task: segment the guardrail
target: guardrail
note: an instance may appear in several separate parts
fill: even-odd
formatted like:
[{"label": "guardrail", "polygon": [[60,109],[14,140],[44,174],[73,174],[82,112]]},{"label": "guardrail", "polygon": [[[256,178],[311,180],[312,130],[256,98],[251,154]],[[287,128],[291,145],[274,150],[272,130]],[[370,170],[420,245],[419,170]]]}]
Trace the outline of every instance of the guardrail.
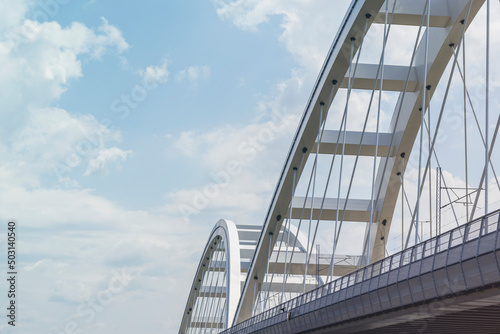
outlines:
[{"label": "guardrail", "polygon": [[[500,242],[498,237],[500,225],[500,209],[435,237],[427,240],[351,273],[261,313],[222,332],[223,334],[244,333],[264,328],[288,320],[288,317],[296,317],[326,306],[330,303],[339,303],[354,296],[354,285],[359,295],[370,291],[397,283],[400,278],[419,276],[435,269],[449,266],[491,251],[493,245],[496,249]],[[462,268],[463,281],[466,286],[471,284],[470,279],[478,280],[478,285],[487,283],[500,277],[500,267],[494,278],[484,277],[482,271],[478,269],[478,275],[467,278]],[[400,304],[417,302],[413,298],[425,299],[422,290],[421,297],[414,297],[411,293],[406,295],[406,302],[399,293]],[[318,305],[312,302],[322,298],[326,301]],[[373,284],[375,278],[380,278]],[[347,293],[349,287],[352,292]],[[436,298],[438,293],[436,287]],[[389,300],[389,305],[393,306]]]}]

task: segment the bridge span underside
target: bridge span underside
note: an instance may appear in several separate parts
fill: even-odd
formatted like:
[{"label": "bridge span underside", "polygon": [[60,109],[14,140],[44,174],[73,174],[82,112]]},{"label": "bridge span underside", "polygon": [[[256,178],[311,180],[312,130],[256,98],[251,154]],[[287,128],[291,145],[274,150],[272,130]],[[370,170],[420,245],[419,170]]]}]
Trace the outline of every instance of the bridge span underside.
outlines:
[{"label": "bridge span underside", "polygon": [[500,333],[500,267],[499,210],[487,216],[471,222],[345,276],[247,320],[229,329],[224,333]]}]

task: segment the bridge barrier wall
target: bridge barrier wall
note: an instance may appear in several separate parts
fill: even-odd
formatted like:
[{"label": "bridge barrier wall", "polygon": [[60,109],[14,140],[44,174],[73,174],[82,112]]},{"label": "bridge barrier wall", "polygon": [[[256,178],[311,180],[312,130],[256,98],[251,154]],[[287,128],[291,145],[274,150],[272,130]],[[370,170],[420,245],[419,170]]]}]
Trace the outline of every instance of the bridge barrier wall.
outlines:
[{"label": "bridge barrier wall", "polygon": [[226,334],[241,333],[253,333],[265,330],[266,333],[281,333],[285,330],[290,333],[311,330],[311,323],[317,328],[347,321],[435,299],[444,298],[500,282],[500,210],[465,224],[454,229],[395,254],[317,288],[257,315],[222,332]]}]

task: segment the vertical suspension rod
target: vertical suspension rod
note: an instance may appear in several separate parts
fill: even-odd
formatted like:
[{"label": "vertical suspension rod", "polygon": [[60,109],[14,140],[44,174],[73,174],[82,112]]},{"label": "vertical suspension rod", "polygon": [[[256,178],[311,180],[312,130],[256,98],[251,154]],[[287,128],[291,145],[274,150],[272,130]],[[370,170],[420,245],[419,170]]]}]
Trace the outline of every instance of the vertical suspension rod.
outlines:
[{"label": "vertical suspension rod", "polygon": [[[214,297],[211,299],[210,304],[208,315],[212,315],[212,309],[214,305],[215,301],[215,297],[218,291],[217,290],[219,282],[220,276],[220,271],[222,260],[222,256],[223,254],[221,250],[223,245],[223,241],[221,240],[220,240],[217,248],[216,249],[217,253],[216,258],[216,271],[214,271],[213,276],[217,273],[217,277],[214,288]],[[210,330],[214,329],[213,328],[213,325],[217,317],[213,315],[213,320],[210,321]],[[222,295],[222,291],[221,290],[219,297],[216,299],[220,299]],[[209,296],[212,295],[210,291]]]},{"label": "vertical suspension rod", "polygon": [[[227,274],[228,270],[228,264],[229,262],[227,256],[228,252],[226,250],[222,255],[222,257],[221,264],[223,260],[224,262],[224,274],[222,278],[222,284],[226,284],[225,291],[226,289],[226,299],[229,298],[229,285],[226,281]],[[218,300],[216,308],[216,315],[217,317],[219,311],[221,313],[221,317],[220,318],[219,323],[222,323],[222,316],[224,312],[224,308],[225,306],[224,304],[222,308],[220,308],[220,302],[222,298],[222,292],[221,295]],[[229,326],[228,325],[227,322],[224,323],[225,327]],[[215,284],[218,285],[218,283]]]},{"label": "vertical suspension rod", "polygon": [[268,286],[268,279],[269,267],[270,257],[272,253],[272,242],[274,233],[273,232],[269,232],[269,244],[268,253],[266,270],[265,279],[265,289],[263,305],[263,310],[261,311],[265,311],[266,307],[266,304],[268,296],[268,291],[269,293]]},{"label": "vertical suspension rod", "polygon": [[[469,222],[473,219],[478,202],[482,187],[484,182],[485,182],[486,172],[488,166],[486,166],[483,170],[482,176],[480,181],[473,206],[470,213]],[[489,148],[488,161],[491,156],[496,139],[499,130],[500,124],[500,115],[499,115],[493,136],[492,138],[491,145],[489,145]]]},{"label": "vertical suspension rod", "polygon": [[285,279],[287,271],[288,255],[288,249],[290,245],[290,235],[291,219],[291,215],[292,201],[294,196],[296,179],[297,167],[293,167],[293,176],[292,191],[290,203],[288,211],[288,231],[285,223],[285,231],[287,231],[287,239],[285,251],[285,256],[284,271],[283,275],[282,292],[281,297],[280,304],[283,303],[285,284]]},{"label": "vertical suspension rod", "polygon": [[[429,177],[428,187],[429,191],[429,221],[430,237],[431,239],[433,235],[432,222],[432,168],[431,161],[433,160],[429,160],[429,170],[430,168]],[[431,115],[430,98],[430,91],[428,95],[427,93],[427,108],[428,124],[427,128],[428,142],[428,147],[429,153],[427,154],[431,155],[431,131],[430,126],[431,122],[430,113]],[[426,88],[429,92],[432,86],[428,85],[427,85]]]},{"label": "vertical suspension rod", "polygon": [[384,74],[385,54],[387,38],[387,32],[388,1],[386,1],[385,16],[384,28],[383,41],[383,45],[381,59],[381,72],[380,77],[378,106],[377,110],[376,133],[375,150],[373,163],[372,180],[372,185],[370,203],[370,218],[368,227],[367,242],[367,249],[365,261],[365,266],[368,266],[371,261],[371,244],[370,244],[372,233],[372,229],[374,210],[375,203],[374,202],[374,197],[376,178],[376,171],[378,150],[379,138],[380,112],[381,112],[382,94]]},{"label": "vertical suspension rod", "polygon": [[253,317],[255,313],[255,306],[256,308],[255,301],[256,291],[258,276],[254,276],[254,283],[253,294],[252,305],[252,309],[251,316]]},{"label": "vertical suspension rod", "polygon": [[[304,213],[306,202],[309,192],[310,187],[312,180],[312,174],[311,172],[311,177],[309,178],[309,182],[307,187],[306,194],[303,204],[302,211],[300,217],[299,223],[298,224],[297,231],[300,231],[302,220]],[[337,80],[333,80],[328,105],[326,111],[327,111],[333,100],[333,95],[335,87]],[[292,263],[293,257],[294,255],[297,238],[295,238],[290,259],[290,263]],[[319,141],[320,143],[322,138],[324,127],[327,123],[325,121],[322,126],[323,126],[320,137]],[[302,158],[307,150],[308,149],[304,147],[303,149],[303,153]],[[284,280],[285,284],[287,280],[289,272],[285,276]],[[301,164],[300,168],[301,170],[302,166],[303,159],[301,159]],[[344,123],[342,119],[341,124]],[[345,117],[345,113],[344,111],[344,116],[342,117]],[[340,133],[339,131],[339,135],[340,137]],[[342,125],[341,128],[342,130]],[[335,153],[334,156],[335,158]],[[313,243],[314,245],[314,240]]]},{"label": "vertical suspension rod", "polygon": [[441,234],[441,182],[442,176],[441,171],[441,167],[437,166],[439,167],[436,167],[436,234],[439,235]]},{"label": "vertical suspension rod", "polygon": [[[214,274],[212,273],[210,281],[210,284],[208,296],[204,296],[205,302],[204,308],[203,310],[202,317],[204,320],[207,309],[208,309],[209,300],[212,291],[213,281]],[[210,268],[212,267],[213,261],[213,256],[215,252],[216,252],[219,245],[218,244],[216,240],[214,243],[216,247],[215,246],[215,250],[213,250],[213,246],[211,246],[211,250],[209,258],[209,264],[207,269],[207,273],[210,274]],[[207,324],[205,320],[199,328],[200,332],[203,332],[202,327],[204,323],[204,325],[206,331]]]},{"label": "vertical suspension rod", "polygon": [[425,38],[424,61],[424,73],[422,95],[422,107],[421,111],[420,138],[419,153],[418,176],[418,189],[416,208],[415,231],[415,244],[417,244],[419,240],[418,232],[419,230],[419,220],[420,206],[421,188],[422,178],[421,174],[422,158],[423,139],[424,123],[424,115],[426,107],[426,92],[425,88],[427,84],[427,72],[428,50],[428,45],[430,30],[429,24],[430,22],[430,10],[431,0],[427,0],[427,12],[426,33]]},{"label": "vertical suspension rod", "polygon": [[324,102],[320,102],[320,113],[317,138],[318,140],[316,147],[316,151],[314,164],[313,171],[314,176],[313,177],[313,182],[311,200],[311,209],[308,230],[308,235],[306,251],[305,263],[305,267],[303,281],[303,286],[302,293],[305,293],[306,277],[307,275],[309,250],[312,254],[312,244],[310,248],[310,242],[312,219],[313,213],[314,197],[316,178],[319,152],[322,123],[323,114]]},{"label": "vertical suspension rod", "polygon": [[489,147],[489,130],[488,132],[489,124],[489,67],[490,29],[490,0],[487,0],[486,19],[486,102],[485,125],[485,210],[484,215],[488,214],[488,175]]},{"label": "vertical suspension rod", "polygon": [[[468,171],[468,149],[467,126],[467,97],[466,74],[466,58],[465,37],[464,33],[462,44],[463,68],[463,103],[464,111],[463,109],[464,115],[464,153],[465,175],[466,197],[466,217],[469,217],[469,195],[468,197],[469,192]],[[462,24],[466,23],[462,19]]]},{"label": "vertical suspension rod", "polygon": [[355,38],[351,36],[350,60],[349,64],[348,85],[348,90],[347,95],[344,115],[345,115],[344,119],[342,139],[342,149],[340,166],[338,187],[337,206],[336,211],[336,215],[333,247],[332,255],[332,259],[330,269],[330,277],[333,277],[334,255],[336,247],[336,243],[338,230],[339,206],[341,187],[343,164],[345,148],[345,142],[347,123],[347,113],[349,101],[351,90],[352,79],[351,74],[352,69],[353,49]]},{"label": "vertical suspension rod", "polygon": [[[446,104],[455,68],[456,60],[456,53],[454,59],[448,80],[444,95],[443,100],[437,121],[432,143],[431,148],[431,153],[434,149],[443,114]],[[408,245],[409,241],[410,234],[414,225],[416,212],[413,213],[413,214],[410,226],[410,230],[406,242],[406,246]],[[424,172],[422,179],[424,183],[425,181],[428,170],[429,161],[432,156],[429,154]],[[470,11],[472,0],[470,0],[467,9],[465,17],[465,23],[467,21]],[[465,25],[463,25],[459,39],[459,44],[458,48],[460,48],[461,42],[465,29]],[[423,188],[419,187],[418,194],[421,194]],[[416,205],[414,210],[416,211],[417,207]],[[422,131],[422,129],[419,130]],[[418,234],[418,228],[417,231]]]}]

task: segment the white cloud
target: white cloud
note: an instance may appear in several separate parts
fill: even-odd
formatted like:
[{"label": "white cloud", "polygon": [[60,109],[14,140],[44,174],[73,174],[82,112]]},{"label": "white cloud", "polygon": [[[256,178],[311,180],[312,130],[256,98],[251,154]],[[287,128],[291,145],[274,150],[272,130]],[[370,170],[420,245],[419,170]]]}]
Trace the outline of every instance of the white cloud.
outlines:
[{"label": "white cloud", "polygon": [[[104,161],[103,157],[109,148],[109,143],[120,141],[121,135],[119,131],[109,129],[106,125],[100,123],[90,114],[82,115],[72,114],[62,109],[50,107],[69,86],[71,81],[82,76],[82,61],[87,57],[94,59],[101,58],[106,52],[123,53],[129,47],[120,30],[102,18],[102,24],[94,30],[80,23],[75,22],[65,27],[56,22],[39,22],[24,18],[29,7],[21,1],[11,9],[9,4],[9,18],[0,28],[0,61],[3,65],[0,69],[0,99],[5,102],[0,112],[0,134],[10,141],[4,141],[0,146],[0,150],[4,153],[0,159],[4,163],[3,169],[13,175],[19,176],[18,180],[24,184],[36,185],[40,176],[45,173],[52,173],[56,165],[76,167],[83,164],[85,159],[91,159],[92,165],[88,167],[89,173],[97,168],[98,164],[104,172],[109,163],[122,161],[129,154],[109,156]],[[60,175],[61,182],[74,186],[78,183],[65,175]],[[0,7],[5,6],[2,0]]]},{"label": "white cloud", "polygon": [[197,140],[194,135],[194,132],[190,131],[186,131],[181,133],[179,138],[173,144],[174,148],[178,150],[183,154],[190,157],[197,156],[201,142]]},{"label": "white cloud", "polygon": [[144,82],[153,82],[166,83],[168,79],[169,75],[169,72],[167,68],[167,61],[163,61],[163,63],[159,66],[152,65],[148,67],[144,70],[140,71],[141,76]]},{"label": "white cloud", "polygon": [[[199,240],[204,240],[204,227],[194,228],[175,217],[150,213],[138,210],[128,210],[102,197],[95,195],[90,189],[70,190],[37,188],[30,190],[15,184],[15,181],[0,172],[0,199],[4,204],[0,210],[0,217],[15,217],[22,228],[24,261],[22,265],[26,305],[24,312],[25,321],[24,326],[26,332],[35,332],[42,327],[45,331],[61,332],[69,321],[75,321],[84,331],[99,323],[105,324],[108,332],[115,332],[116,318],[132,305],[139,303],[149,306],[135,312],[143,317],[160,309],[176,316],[183,312],[172,300],[185,300],[191,281],[192,268],[190,264],[200,248]],[[78,306],[88,301],[96,300],[97,293],[107,288],[114,271],[122,268],[134,278],[120,294],[114,295],[111,303],[104,305],[105,312],[96,312],[95,320],[88,324],[78,313]],[[108,318],[107,314],[113,314],[113,318]],[[131,322],[130,326],[135,326],[135,322]],[[188,278],[183,273],[189,273]]]},{"label": "white cloud", "polygon": [[202,66],[191,66],[186,69],[182,70],[177,74],[176,78],[178,81],[182,81],[187,80],[192,86],[196,86],[200,81],[205,80],[209,78],[211,74],[211,68],[206,65]]},{"label": "white cloud", "polygon": [[[69,167],[82,174],[106,173],[130,157],[133,152],[115,146],[121,141],[121,132],[83,110],[72,112],[56,107],[62,93],[69,88],[72,82],[83,75],[83,64],[111,53],[117,58],[129,47],[120,30],[103,19],[101,27],[91,28],[78,22],[63,26],[56,22],[38,22],[26,19],[29,4],[21,0],[14,3],[0,0],[0,98],[3,104],[0,113],[0,200],[4,204],[0,210],[0,218],[15,217],[23,231],[23,267],[25,287],[24,332],[62,332],[70,320],[75,320],[83,331],[90,331],[93,325],[108,333],[125,330],[115,328],[126,322],[127,330],[152,332],[158,328],[133,328],[134,322],[117,321],[135,302],[150,306],[133,311],[142,319],[153,316],[160,318],[159,310],[176,316],[182,312],[171,300],[184,300],[190,284],[183,273],[191,272],[191,256],[200,248],[199,241],[204,227],[193,230],[177,217],[124,208],[89,189],[81,189],[72,174],[61,176],[59,181],[69,186],[69,190],[56,183],[49,188],[45,184],[55,166]],[[115,297],[104,313],[97,313],[96,320],[88,326],[75,310],[79,303],[96,298],[96,292],[107,287],[111,271],[119,264],[134,266],[137,277],[130,289]],[[150,66],[141,73],[142,79],[162,83],[168,79],[167,62],[156,66]],[[134,253],[146,255],[134,263],[128,262]],[[5,324],[0,324],[0,331],[9,330]],[[170,267],[175,274],[182,271],[183,275],[170,275]],[[112,313],[112,320],[106,318]],[[123,254],[125,248],[129,253]]]},{"label": "white cloud", "polygon": [[[329,15],[317,15],[327,11],[337,14],[341,18],[344,13],[338,10],[338,5],[328,1],[313,2],[309,1],[282,1],[239,0],[235,1],[217,1],[219,17],[230,20],[241,29],[255,31],[261,23],[266,22],[272,14],[281,16],[283,29],[280,40],[297,61],[298,67],[291,70],[289,78],[275,84],[271,91],[261,97],[255,108],[256,118],[252,123],[244,126],[229,125],[205,132],[189,130],[182,132],[172,145],[173,149],[190,158],[196,158],[199,169],[207,174],[207,182],[202,186],[192,189],[184,189],[168,193],[166,197],[169,202],[165,207],[166,211],[172,213],[194,208],[197,214],[203,210],[203,217],[210,213],[218,216],[233,219],[238,223],[261,223],[259,212],[264,212],[274,186],[293,133],[318,70],[322,63],[331,40],[323,36],[334,36],[336,20]],[[239,166],[239,171],[226,183],[213,175],[228,175],[228,165],[234,163]],[[177,76],[178,81],[189,77],[189,69],[180,72]],[[197,72],[193,70],[192,77],[198,77]]]},{"label": "white cloud", "polygon": [[246,30],[256,30],[258,25],[268,21],[271,15],[285,14],[280,7],[285,2],[281,1],[270,1],[248,0],[239,0],[233,1],[219,0],[214,2],[220,7],[217,10],[218,15],[223,18],[232,20],[237,27]]},{"label": "white cloud", "polygon": [[24,18],[28,8],[26,1],[20,0],[13,2],[6,0],[2,0],[0,3],[0,33],[19,24]]},{"label": "white cloud", "polygon": [[108,174],[109,165],[118,164],[119,168],[119,163],[124,161],[132,154],[131,150],[124,151],[116,147],[106,148],[101,149],[97,152],[96,156],[89,161],[87,170],[85,171],[84,175],[90,175],[94,174],[99,173],[106,175]]},{"label": "white cloud", "polygon": [[297,60],[300,66],[312,71],[316,74],[324,60],[326,52],[347,8],[348,1],[337,1],[267,0],[218,0],[214,2],[218,5],[217,14],[223,19],[230,20],[239,28],[253,31],[257,30],[259,25],[268,21],[271,16],[280,16],[282,32],[280,36],[280,40]]},{"label": "white cloud", "polygon": [[123,37],[121,32],[116,26],[110,25],[106,19],[102,17],[103,24],[99,27],[99,31],[104,34],[96,35],[93,47],[94,49],[92,53],[94,57],[99,58],[105,53],[108,48],[116,48],[117,53],[122,53],[130,47]]},{"label": "white cloud", "polygon": [[76,181],[69,178],[67,174],[73,169],[88,163],[85,175],[89,175],[98,172],[106,174],[110,165],[122,162],[131,155],[131,151],[124,151],[116,147],[109,147],[110,144],[120,142],[122,134],[117,130],[112,130],[105,125],[99,122],[91,114],[81,115],[72,115],[63,109],[55,108],[31,108],[28,117],[27,122],[21,131],[13,139],[11,147],[5,147],[5,153],[0,161],[9,162],[3,167],[10,170],[15,175],[22,175],[19,181],[24,180],[25,184],[36,184],[40,175],[55,173],[63,184],[70,186],[77,185]]},{"label": "white cloud", "polygon": [[198,216],[205,221],[209,217],[214,220],[224,217],[232,219],[241,224],[250,223],[260,223],[260,213],[264,211],[274,186],[292,134],[289,128],[294,128],[298,120],[297,116],[293,114],[283,114],[274,111],[271,115],[261,115],[261,118],[243,127],[226,125],[208,132],[184,132],[173,142],[171,150],[175,150],[188,157],[196,160],[199,175],[205,175],[205,183],[197,187],[173,191],[166,194],[167,203],[163,209],[170,214],[179,214],[190,220]]},{"label": "white cloud", "polygon": [[0,99],[5,102],[0,112],[3,120],[0,125],[0,133],[6,136],[19,132],[29,117],[31,108],[45,108],[60,97],[69,86],[70,81],[82,76],[82,58],[88,56],[96,58],[111,50],[121,53],[127,49],[128,45],[117,28],[111,25],[105,20],[96,31],[80,23],[73,23],[65,28],[56,22],[49,22],[41,23],[26,19],[19,20],[18,25],[12,26],[0,36],[0,61],[3,65],[0,69]]}]

